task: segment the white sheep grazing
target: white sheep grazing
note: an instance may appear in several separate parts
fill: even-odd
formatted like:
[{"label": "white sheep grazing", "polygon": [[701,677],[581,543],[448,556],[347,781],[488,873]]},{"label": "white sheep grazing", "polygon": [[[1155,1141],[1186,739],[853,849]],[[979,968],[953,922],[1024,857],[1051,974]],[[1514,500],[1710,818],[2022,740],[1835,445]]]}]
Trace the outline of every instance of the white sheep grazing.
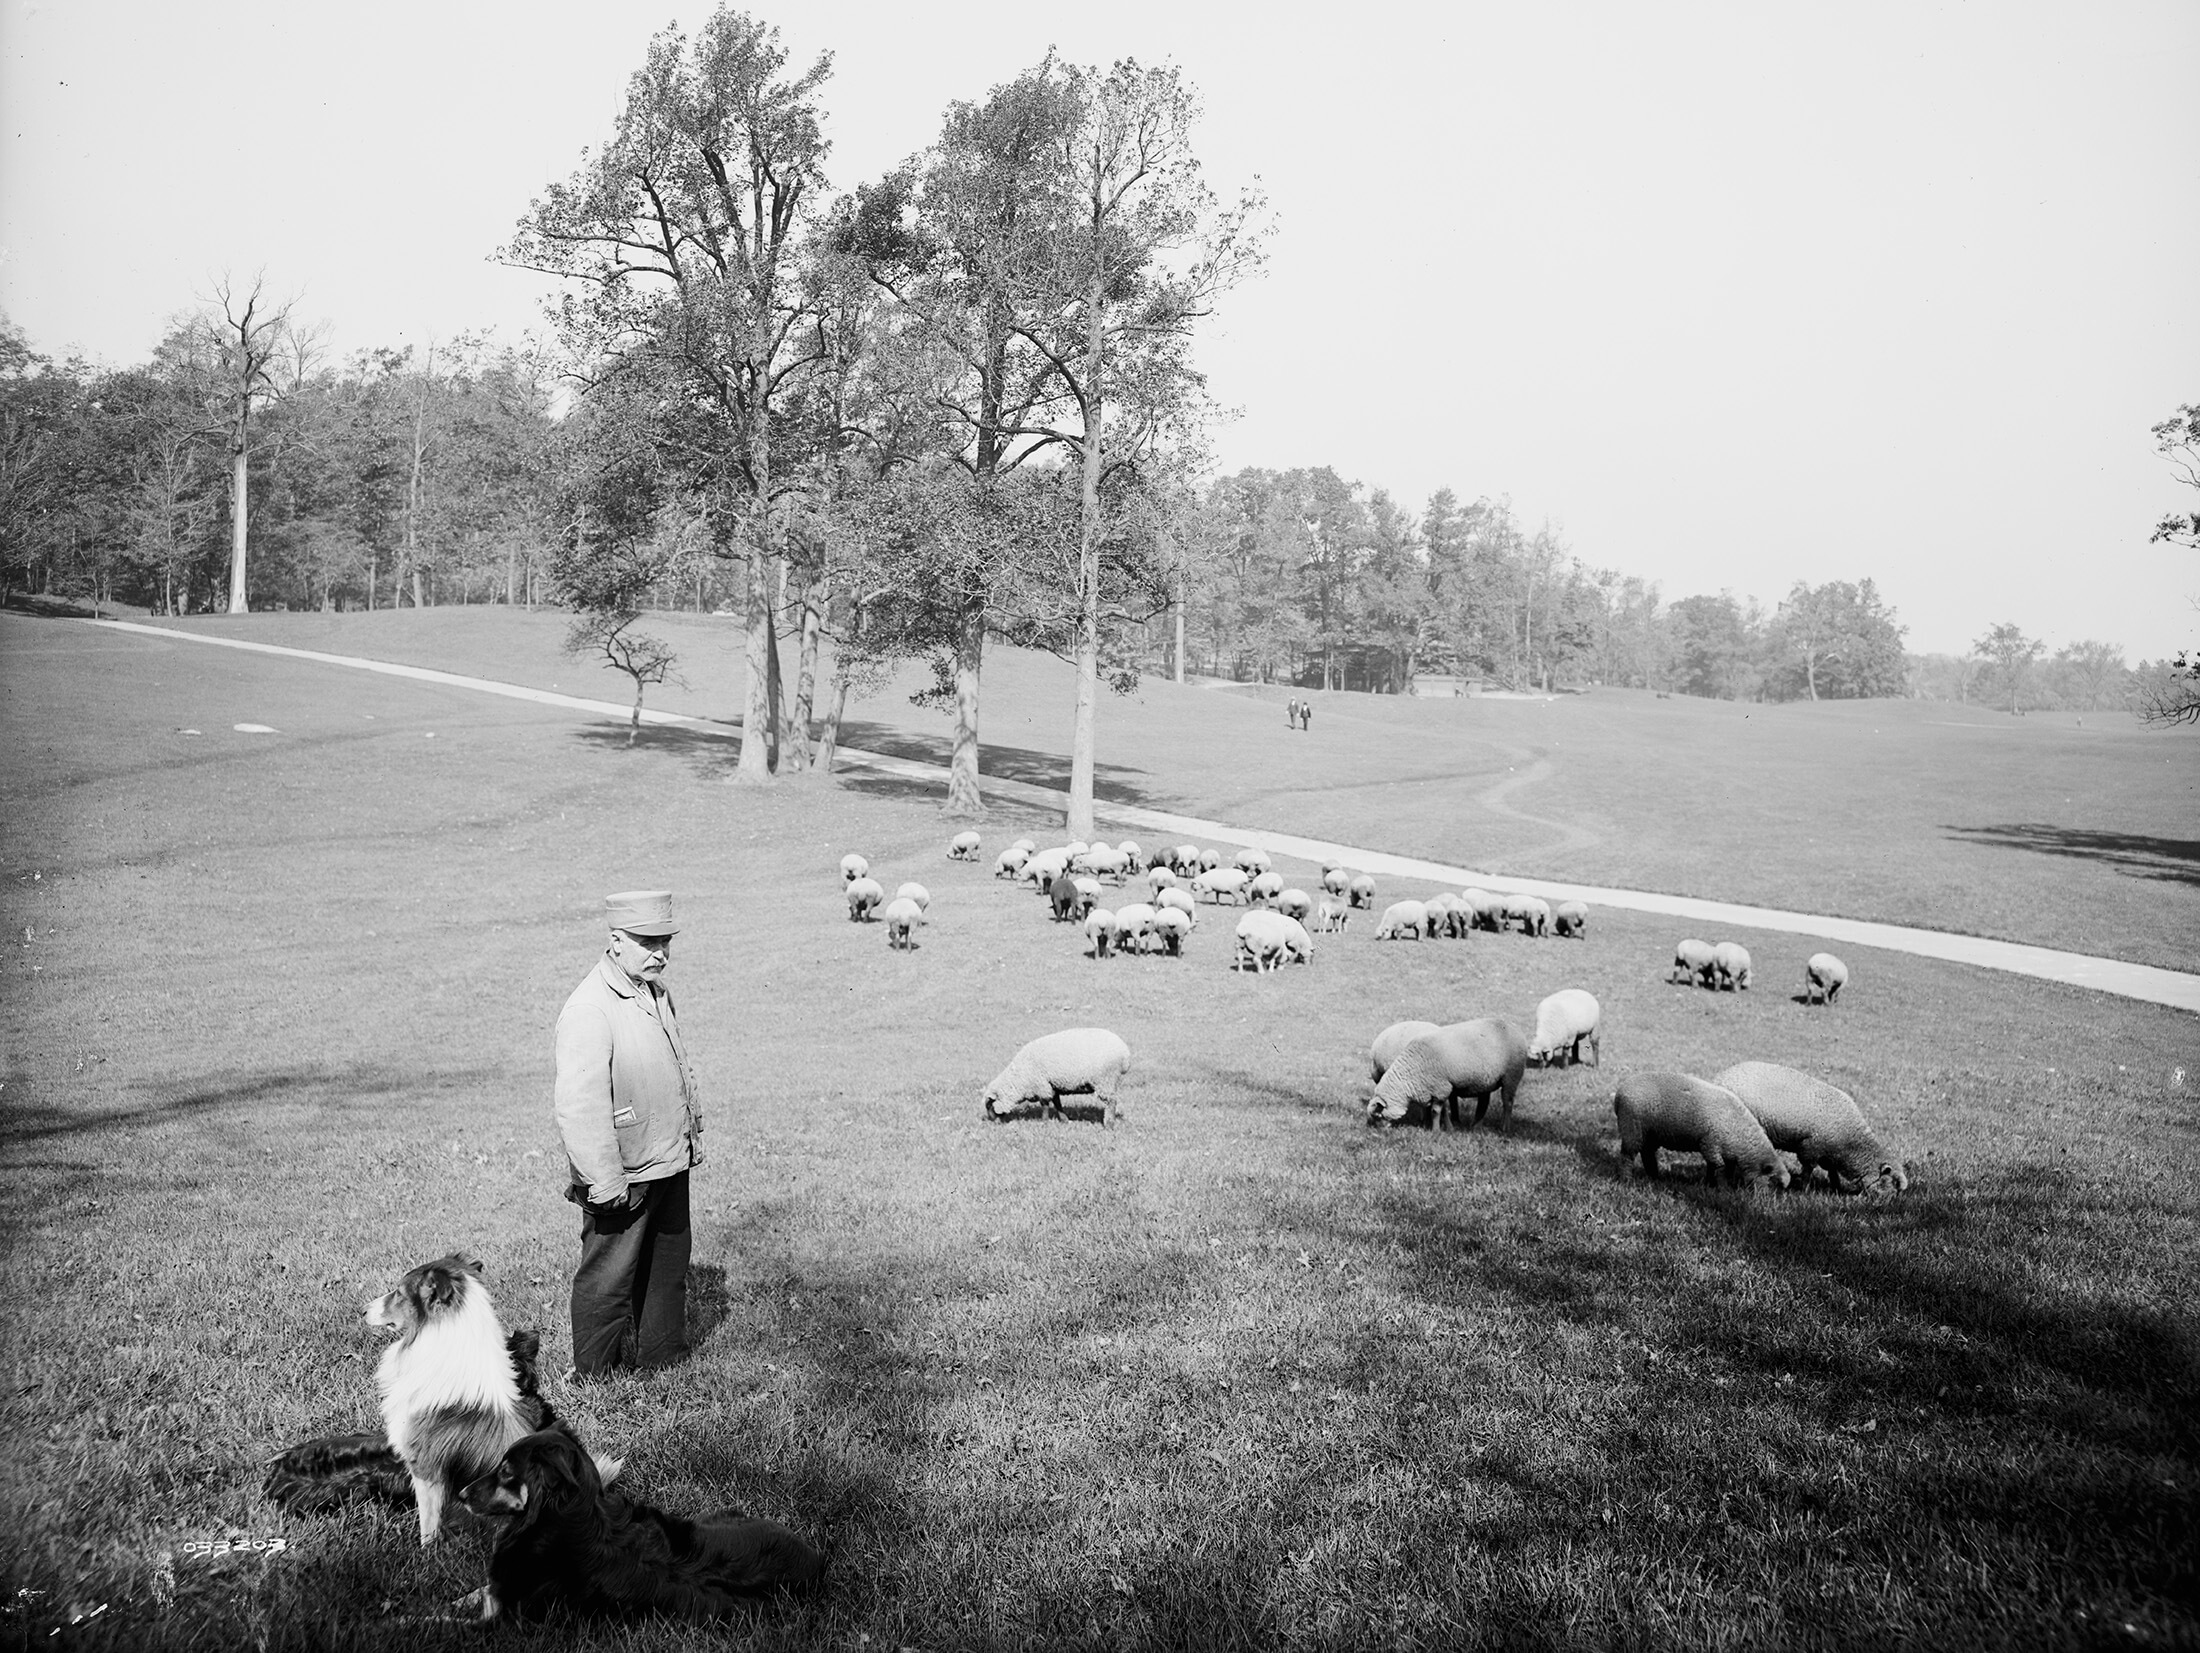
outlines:
[{"label": "white sheep grazing", "polygon": [[1193,927],[1193,918],[1189,912],[1173,906],[1156,908],[1152,925],[1152,933],[1161,943],[1164,951],[1171,955],[1181,955],[1183,942]]},{"label": "white sheep grazing", "polygon": [[1180,882],[1179,875],[1170,867],[1164,864],[1158,864],[1148,869],[1146,877],[1153,894],[1157,897],[1165,890],[1177,886]]},{"label": "white sheep grazing", "polygon": [[1804,999],[1806,1003],[1815,1002],[1831,1005],[1848,978],[1848,967],[1837,956],[1821,951],[1811,956],[1806,964]]},{"label": "white sheep grazing", "polygon": [[1042,1036],[1025,1044],[981,1093],[981,1107],[987,1118],[1002,1119],[1004,1109],[1035,1101],[1043,1112],[1061,1113],[1061,1096],[1092,1093],[1101,1105],[1103,1126],[1112,1122],[1116,1109],[1115,1095],[1130,1064],[1130,1049],[1121,1037],[1106,1029],[1078,1028]]},{"label": "white sheep grazing", "polygon": [[1887,1150],[1849,1094],[1793,1068],[1750,1060],[1721,1071],[1714,1082],[1734,1093],[1762,1126],[1774,1147],[1797,1155],[1806,1179],[1815,1168],[1823,1168],[1838,1192],[1901,1192],[1909,1187],[1905,1164]]},{"label": "white sheep grazing", "polygon": [[1316,928],[1324,932],[1345,930],[1349,922],[1352,909],[1347,901],[1331,895],[1326,895],[1320,900],[1316,920]]},{"label": "white sheep grazing", "polygon": [[1748,950],[1739,944],[1731,942],[1720,942],[1713,949],[1713,963],[1717,986],[1727,990],[1747,990],[1750,985],[1752,962]]},{"label": "white sheep grazing", "polygon": [[1468,887],[1461,891],[1461,900],[1469,911],[1469,927],[1494,931],[1503,930],[1502,908],[1496,896],[1477,887]]},{"label": "white sheep grazing", "polygon": [[1241,869],[1217,867],[1200,872],[1191,880],[1191,887],[1195,895],[1202,896],[1219,904],[1226,897],[1238,903],[1244,902],[1246,889],[1250,882],[1249,876]]},{"label": "white sheep grazing", "polygon": [[1761,1125],[1732,1091],[1690,1075],[1660,1072],[1628,1075],[1617,1088],[1613,1103],[1619,1134],[1619,1152],[1622,1160],[1639,1156],[1645,1176],[1658,1178],[1660,1150],[1699,1153],[1704,1161],[1704,1181],[1742,1184],[1773,1183],[1786,1189],[1791,1174]]},{"label": "white sheep grazing", "polygon": [[1019,837],[1009,846],[1011,850],[1019,851],[1026,856],[1037,851],[1036,841],[1028,837]]},{"label": "white sheep grazing", "polygon": [[1691,985],[1711,985],[1715,966],[1714,951],[1710,943],[1697,938],[1686,938],[1676,945],[1669,981]]},{"label": "white sheep grazing", "polygon": [[1585,904],[1577,900],[1570,900],[1557,905],[1554,916],[1554,929],[1557,936],[1585,939],[1588,910]]},{"label": "white sheep grazing", "polygon": [[[1311,941],[1294,921],[1268,908],[1256,908],[1246,913],[1237,924],[1232,969],[1241,969],[1250,964],[1258,973],[1265,973],[1296,955],[1302,963],[1311,957]],[[1297,944],[1303,938],[1303,948]]]},{"label": "white sheep grazing", "polygon": [[898,897],[884,907],[882,915],[886,927],[889,947],[907,950],[916,947],[913,935],[914,928],[928,922],[923,906],[913,899],[906,897]]},{"label": "white sheep grazing", "polygon": [[1408,899],[1392,903],[1384,912],[1375,933],[1377,940],[1408,938],[1419,940],[1426,939],[1428,932],[1428,916],[1425,904],[1417,900]]},{"label": "white sheep grazing", "polygon": [[844,856],[839,863],[844,886],[866,876],[869,871],[869,864],[866,858],[859,854],[851,853]]},{"label": "white sheep grazing", "polygon": [[1072,863],[1074,868],[1094,876],[1111,878],[1119,887],[1126,882],[1130,863],[1121,852],[1104,845],[1095,845]]},{"label": "white sheep grazing", "polygon": [[1332,865],[1324,868],[1321,875],[1320,883],[1324,891],[1341,897],[1347,894],[1352,876],[1349,870],[1341,866]]},{"label": "white sheep grazing", "polygon": [[1387,1027],[1370,1043],[1370,1082],[1379,1083],[1400,1052],[1415,1039],[1439,1031],[1439,1024],[1423,1021],[1400,1021]]},{"label": "white sheep grazing", "polygon": [[1248,900],[1255,905],[1264,905],[1280,894],[1284,888],[1282,876],[1272,871],[1262,871],[1253,877],[1247,888]]},{"label": "white sheep grazing", "polygon": [[1203,872],[1215,870],[1223,866],[1223,858],[1220,851],[1210,848],[1203,848],[1197,851],[1196,859],[1197,865],[1195,871]]},{"label": "white sheep grazing", "polygon": [[1596,1060],[1589,1065],[1601,1065],[1599,1029],[1601,1010],[1595,997],[1583,989],[1569,988],[1553,993],[1540,1002],[1528,1060],[1539,1065],[1581,1063],[1584,1044]]},{"label": "white sheep grazing", "polygon": [[1271,903],[1277,911],[1302,922],[1308,918],[1313,908],[1313,900],[1305,891],[1294,888],[1286,888],[1278,891]]},{"label": "white sheep grazing", "polygon": [[1348,883],[1348,892],[1349,903],[1352,907],[1372,910],[1376,887],[1375,881],[1371,875],[1361,873],[1353,876]]},{"label": "white sheep grazing", "polygon": [[1232,863],[1252,876],[1272,870],[1272,859],[1266,851],[1256,847],[1247,847],[1238,851]]},{"label": "white sheep grazing", "polygon": [[1431,935],[1464,936],[1468,928],[1468,909],[1461,898],[1448,892],[1440,892],[1424,901]]},{"label": "white sheep grazing", "polygon": [[1023,863],[1018,875],[1021,881],[1032,884],[1042,890],[1046,890],[1054,878],[1067,870],[1071,858],[1064,848],[1051,848],[1031,853]]},{"label": "white sheep grazing", "polygon": [[1016,846],[1011,846],[1000,854],[996,861],[995,878],[1015,878],[1021,873],[1031,852]]},{"label": "white sheep grazing", "polygon": [[1187,928],[1197,926],[1196,900],[1191,892],[1180,887],[1170,887],[1159,892],[1155,903],[1157,910],[1175,910],[1181,912],[1187,920]]},{"label": "white sheep grazing", "polygon": [[1143,865],[1141,848],[1136,841],[1125,839],[1115,846],[1116,852],[1124,858],[1127,864],[1136,869]]},{"label": "white sheep grazing", "polygon": [[928,890],[920,883],[910,881],[903,884],[896,890],[896,899],[907,899],[916,903],[920,911],[928,912],[930,897]]},{"label": "white sheep grazing", "polygon": [[1092,956],[1097,959],[1106,957],[1115,936],[1116,916],[1111,910],[1095,907],[1085,916],[1084,933],[1093,950]]},{"label": "white sheep grazing", "polygon": [[1429,1124],[1455,1130],[1460,1126],[1459,1099],[1471,1098],[1477,1103],[1473,1123],[1479,1126],[1494,1096],[1500,1100],[1500,1126],[1509,1128],[1515,1099],[1526,1064],[1526,1046],[1517,1030],[1500,1018],[1482,1018],[1438,1028],[1406,1042],[1393,1056],[1365,1104],[1370,1125],[1401,1123],[1424,1109]]},{"label": "white sheep grazing", "polygon": [[847,884],[845,891],[850,921],[855,922],[870,921],[875,909],[885,900],[884,886],[866,876],[860,876]]},{"label": "white sheep grazing", "polygon": [[982,837],[974,830],[966,830],[956,834],[951,840],[948,852],[949,858],[974,862],[978,860]]},{"label": "white sheep grazing", "polygon": [[1286,914],[1279,914],[1285,927],[1286,951],[1289,961],[1301,964],[1311,964],[1313,956],[1313,946],[1311,937],[1305,926],[1296,919]]},{"label": "white sheep grazing", "polygon": [[1521,899],[1520,913],[1523,933],[1532,936],[1544,936],[1548,934],[1552,918],[1552,910],[1548,903],[1539,898],[1528,896]]},{"label": "white sheep grazing", "polygon": [[1187,878],[1201,870],[1201,852],[1198,846],[1191,844],[1181,844],[1169,852],[1169,865],[1181,876]]},{"label": "white sheep grazing", "polygon": [[1149,903],[1133,902],[1118,908],[1115,914],[1117,952],[1135,951],[1143,953],[1154,922],[1155,910]]}]

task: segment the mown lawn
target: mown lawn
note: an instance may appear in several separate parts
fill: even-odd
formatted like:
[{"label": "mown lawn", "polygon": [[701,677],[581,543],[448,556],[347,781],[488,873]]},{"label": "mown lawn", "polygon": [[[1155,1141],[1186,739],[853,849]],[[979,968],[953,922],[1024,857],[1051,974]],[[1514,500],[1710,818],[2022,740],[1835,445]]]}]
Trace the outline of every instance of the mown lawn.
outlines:
[{"label": "mown lawn", "polygon": [[[2189,731],[2145,730],[2127,715],[2010,717],[1987,709],[1905,701],[1756,706],[1606,689],[1549,702],[1320,695],[1310,731],[1288,731],[1281,708],[1294,689],[1206,689],[1148,680],[1131,698],[1103,697],[1097,742],[1102,794],[1220,819],[1484,868],[1959,931],[2190,970],[2200,967],[2200,743]],[[477,608],[351,615],[270,615],[179,621],[195,629],[471,672],[617,700],[621,678],[559,655],[563,616]],[[1050,658],[997,647],[988,654],[982,722],[986,773],[1066,785],[1072,685],[1067,669]],[[653,694],[651,704],[729,720],[740,711],[738,629],[730,619],[664,614],[651,622],[678,646],[689,686]],[[851,708],[850,743],[944,761],[946,719],[907,704],[917,673]]]},{"label": "mown lawn", "polygon": [[[474,1526],[424,1555],[398,1518],[286,1519],[258,1498],[260,1460],[294,1438],[371,1419],[375,1340],[356,1307],[408,1265],[458,1244],[483,1256],[508,1321],[541,1326],[554,1373],[575,1236],[548,1117],[549,1021],[594,954],[600,892],[657,880],[678,889],[685,929],[672,978],[713,1099],[711,1162],[698,1176],[698,1357],[679,1374],[552,1396],[651,1498],[682,1510],[732,1501],[832,1541],[834,1583],[815,1603],[767,1608],[728,1636],[764,1648],[2142,1645],[2193,1642],[2200,1379],[2189,1271],[2200,1231],[2194,1018],[2098,995],[1860,949],[1837,1011],[1792,1002],[1806,940],[1748,933],[1762,985],[1744,996],[1666,986],[1669,923],[1598,913],[1587,942],[1375,943],[1365,920],[1305,968],[1258,980],[1226,970],[1228,918],[1206,920],[1183,961],[1089,961],[1031,898],[946,859],[938,813],[885,787],[724,786],[731,751],[586,727],[538,709],[289,662],[0,619],[7,936],[0,1196],[11,1310],[0,1340],[8,1637],[25,1645],[431,1648],[479,1639],[434,1614],[480,1579],[487,1536]],[[1749,1055],[1794,1063],[1846,1085],[1913,1161],[1913,1189],[1893,1202],[1733,1194],[1622,1178],[1611,1163],[1609,1089],[1629,1066],[1713,1071]],[[1400,1016],[1512,1015],[1572,983],[1604,1001],[1607,1068],[1531,1075],[1511,1136],[1367,1132],[1352,1105],[1371,1033]],[[1135,1050],[1122,1124],[980,1121],[976,1091],[1023,1038],[1081,1022],[1116,1027]],[[910,956],[843,918],[833,865],[849,847],[934,891],[934,921]],[[684,1648],[688,1631],[506,1633],[500,1645]],[[210,1562],[189,1547],[238,1535],[290,1547]],[[1645,811],[1637,834],[1686,838],[1687,816]]]}]

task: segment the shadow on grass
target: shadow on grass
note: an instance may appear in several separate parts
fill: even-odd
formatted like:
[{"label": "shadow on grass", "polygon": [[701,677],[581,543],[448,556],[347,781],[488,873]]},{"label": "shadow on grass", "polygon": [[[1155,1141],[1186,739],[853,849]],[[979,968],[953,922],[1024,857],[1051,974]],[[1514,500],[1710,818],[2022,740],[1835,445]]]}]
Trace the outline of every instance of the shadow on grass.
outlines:
[{"label": "shadow on grass", "polygon": [[571,736],[585,748],[601,753],[654,753],[681,757],[695,767],[705,779],[719,779],[732,775],[738,763],[742,741],[737,733],[721,735],[681,725],[643,725],[629,748],[627,726],[600,722],[575,729]]},{"label": "shadow on grass", "polygon": [[2018,823],[1980,827],[1943,827],[1948,837],[1963,842],[2096,861],[2128,876],[2200,885],[2200,839],[2175,839],[2062,827],[2039,823]]},{"label": "shadow on grass", "polygon": [[[951,758],[952,742],[946,735],[928,736],[883,723],[843,721],[840,733],[841,745],[854,749],[945,768]],[[1014,781],[1064,791],[1070,784],[1070,760],[1066,755],[980,742],[981,791],[985,779]],[[1147,788],[1147,771],[1122,765],[1098,764],[1095,769],[1094,796],[1102,801],[1150,806],[1162,800]],[[937,785],[944,789],[944,777]]]},{"label": "shadow on grass", "polygon": [[354,1064],[348,1067],[308,1066],[262,1073],[171,1093],[150,1082],[134,1088],[151,1093],[143,1103],[126,1107],[64,1111],[42,1107],[34,1117],[12,1112],[0,1116],[0,1144],[41,1140],[114,1126],[144,1125],[209,1116],[231,1107],[294,1101],[317,1095],[346,1104],[399,1094],[411,1096],[428,1087],[439,1087],[489,1076],[491,1069],[440,1071],[434,1074]]}]

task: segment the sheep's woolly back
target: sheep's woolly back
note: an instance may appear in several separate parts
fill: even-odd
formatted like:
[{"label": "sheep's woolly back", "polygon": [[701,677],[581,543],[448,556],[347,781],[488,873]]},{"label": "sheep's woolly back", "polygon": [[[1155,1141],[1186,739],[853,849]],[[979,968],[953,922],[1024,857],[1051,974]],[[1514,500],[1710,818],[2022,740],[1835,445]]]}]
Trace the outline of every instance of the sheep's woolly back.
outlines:
[{"label": "sheep's woolly back", "polygon": [[1446,1025],[1407,1041],[1393,1058],[1375,1089],[1383,1113],[1392,1119],[1403,1117],[1411,1106],[1440,1104],[1455,1095],[1484,1096],[1517,1086],[1526,1064],[1526,1043],[1510,1024],[1493,1017]]},{"label": "sheep's woolly back", "polygon": [[1885,1148],[1850,1094],[1794,1068],[1750,1060],[1723,1070],[1713,1082],[1734,1093],[1764,1130],[1773,1146],[1796,1154],[1806,1170],[1823,1164],[1843,1193],[1871,1186],[1890,1186],[1897,1191],[1908,1188],[1905,1164]]},{"label": "sheep's woolly back", "polygon": [[1421,931],[1425,936],[1429,920],[1427,907],[1422,901],[1408,899],[1392,903],[1384,912],[1376,933],[1378,939],[1398,936],[1409,928]]},{"label": "sheep's woolly back", "polygon": [[1379,1083],[1400,1052],[1414,1040],[1439,1031],[1438,1024],[1424,1021],[1400,1021],[1387,1027],[1375,1037],[1370,1046],[1370,1080]]},{"label": "sheep's woolly back", "polygon": [[1630,1074],[1616,1087],[1614,1102],[1622,1155],[1646,1154],[1649,1148],[1698,1153],[1704,1158],[1707,1179],[1723,1168],[1730,1179],[1741,1180],[1762,1176],[1785,1188],[1789,1176],[1764,1128],[1731,1090],[1692,1075],[1664,1072]]}]

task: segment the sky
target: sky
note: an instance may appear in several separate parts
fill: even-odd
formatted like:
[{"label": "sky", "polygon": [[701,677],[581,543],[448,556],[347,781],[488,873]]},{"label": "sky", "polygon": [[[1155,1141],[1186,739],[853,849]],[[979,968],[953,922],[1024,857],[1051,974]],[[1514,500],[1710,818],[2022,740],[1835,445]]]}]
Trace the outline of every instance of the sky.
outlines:
[{"label": "sky", "polygon": [[[928,144],[949,101],[975,98],[1040,59],[1174,61],[1204,98],[1198,146],[1210,185],[1227,199],[1258,179],[1276,224],[1266,272],[1228,297],[1198,353],[1226,419],[1212,436],[1220,467],[1328,465],[1417,509],[1434,489],[1506,498],[1530,527],[1549,522],[1584,562],[1658,580],[1667,599],[1724,590],[1773,604],[1797,581],[1873,578],[1919,650],[1957,652],[2004,619],[2055,645],[2099,637],[2151,659],[2200,637],[2200,553],[2148,542],[2160,515],[2196,504],[2155,451],[2151,427],[2200,394],[2200,6],[2188,0],[1633,4],[1273,5],[754,4],[798,63],[834,54],[823,96],[836,190],[876,177]],[[252,0],[0,0],[0,307],[44,352],[134,362],[226,273],[296,298],[338,354],[492,328],[510,338],[541,328],[545,279],[494,262],[528,204],[607,136],[652,34],[709,13],[671,0],[399,0],[348,8]]]}]

